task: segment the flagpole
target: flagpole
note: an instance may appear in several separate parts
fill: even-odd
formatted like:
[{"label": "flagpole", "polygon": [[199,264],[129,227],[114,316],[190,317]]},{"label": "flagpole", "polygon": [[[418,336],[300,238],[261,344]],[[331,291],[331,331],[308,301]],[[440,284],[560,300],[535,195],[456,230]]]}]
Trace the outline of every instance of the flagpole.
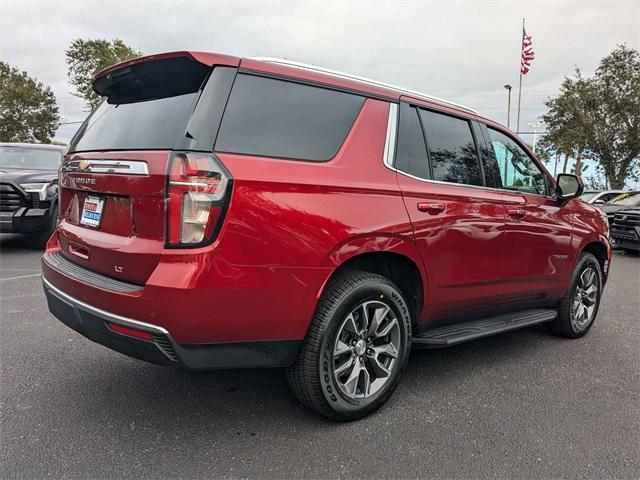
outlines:
[{"label": "flagpole", "polygon": [[525,18],[523,18],[522,27],[521,49],[520,56],[521,63],[519,80],[518,97],[517,120],[517,124],[516,133],[519,134],[520,130],[519,128],[520,124],[520,118],[521,100],[522,78],[523,77],[522,70],[522,50],[524,42],[525,30]]}]

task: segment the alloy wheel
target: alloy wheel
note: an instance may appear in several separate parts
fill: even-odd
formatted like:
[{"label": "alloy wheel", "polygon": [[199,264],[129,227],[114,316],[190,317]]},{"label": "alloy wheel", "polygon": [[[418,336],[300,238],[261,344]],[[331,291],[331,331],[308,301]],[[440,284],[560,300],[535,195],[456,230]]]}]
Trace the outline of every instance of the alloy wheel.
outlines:
[{"label": "alloy wheel", "polygon": [[576,285],[572,306],[571,322],[575,330],[579,332],[588,327],[594,318],[598,300],[599,288],[597,273],[593,267],[588,267],[582,272]]},{"label": "alloy wheel", "polygon": [[361,303],[346,316],[339,329],[333,348],[332,362],[335,381],[343,394],[352,399],[368,398],[381,390],[390,379],[397,364],[398,356],[401,349],[401,334],[398,318],[389,305],[381,301],[375,300]]}]

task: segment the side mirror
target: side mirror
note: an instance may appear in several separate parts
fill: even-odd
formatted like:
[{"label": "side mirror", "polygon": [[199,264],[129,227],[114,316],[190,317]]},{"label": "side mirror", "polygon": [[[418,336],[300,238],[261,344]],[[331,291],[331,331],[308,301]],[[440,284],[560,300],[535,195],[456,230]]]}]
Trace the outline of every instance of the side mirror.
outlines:
[{"label": "side mirror", "polygon": [[599,199],[594,202],[592,203],[597,204],[603,204],[607,203],[603,200]]},{"label": "side mirror", "polygon": [[578,197],[583,193],[584,188],[584,184],[581,178],[572,174],[558,174],[557,179],[556,193],[560,199],[567,200]]}]

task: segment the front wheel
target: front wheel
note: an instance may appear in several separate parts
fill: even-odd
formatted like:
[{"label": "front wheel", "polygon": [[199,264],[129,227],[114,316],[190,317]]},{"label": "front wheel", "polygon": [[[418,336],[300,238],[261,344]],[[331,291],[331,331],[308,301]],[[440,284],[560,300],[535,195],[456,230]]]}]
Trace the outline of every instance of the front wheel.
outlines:
[{"label": "front wheel", "polygon": [[361,418],[375,411],[387,401],[397,385],[402,370],[408,360],[411,335],[411,320],[407,305],[399,289],[388,279],[379,275],[365,272],[350,272],[331,280],[320,300],[297,360],[287,371],[287,378],[294,393],[304,405],[322,415],[335,420],[348,421]]},{"label": "front wheel", "polygon": [[577,338],[586,334],[592,326],[598,311],[602,292],[603,282],[602,268],[596,257],[588,253],[583,253],[577,264],[569,288],[558,309],[558,317],[548,324],[550,330],[559,335],[570,338]]}]

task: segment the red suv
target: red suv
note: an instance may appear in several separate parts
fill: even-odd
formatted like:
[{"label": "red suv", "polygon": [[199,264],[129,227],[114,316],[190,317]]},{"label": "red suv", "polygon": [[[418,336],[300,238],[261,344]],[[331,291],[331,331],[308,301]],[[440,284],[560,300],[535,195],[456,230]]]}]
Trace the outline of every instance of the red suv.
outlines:
[{"label": "red suv", "polygon": [[583,336],[594,323],[610,260],[607,219],[598,209],[576,198],[583,190],[579,178],[562,174],[556,183],[518,136],[466,108],[392,86],[336,72],[281,60],[240,58],[200,52],[177,52],[134,59],[98,73],[93,89],[105,98],[76,133],[60,171],[60,221],[43,258],[44,287],[51,312],[68,326],[96,342],[138,359],[189,369],[285,366],[292,390],[304,405],[330,418],[345,420],[360,418],[381,406],[394,391],[412,346],[438,348],[544,322],[554,333],[573,338]]}]

